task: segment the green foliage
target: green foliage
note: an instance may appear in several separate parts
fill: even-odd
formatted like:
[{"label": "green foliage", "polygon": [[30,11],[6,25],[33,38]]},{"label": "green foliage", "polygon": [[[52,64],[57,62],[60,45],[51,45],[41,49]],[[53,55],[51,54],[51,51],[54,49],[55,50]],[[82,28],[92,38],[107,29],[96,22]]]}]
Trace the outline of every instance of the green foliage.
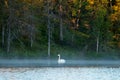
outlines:
[{"label": "green foliage", "polygon": [[103,54],[100,54],[99,52],[99,54],[93,51],[89,51],[89,53],[88,51],[86,55],[89,60],[89,58],[92,59],[99,59],[103,57]]},{"label": "green foliage", "polygon": [[[63,58],[80,59],[83,57],[90,58],[95,58],[93,59],[105,57],[105,54],[108,58],[109,53],[107,52],[113,51],[111,54],[114,58],[118,58],[119,54],[117,54],[117,50],[119,53],[120,45],[120,27],[119,29],[120,22],[118,18],[119,18],[119,10],[117,11],[112,12],[112,7],[116,7],[114,5],[118,6],[119,8],[118,4],[115,4],[111,7],[107,0],[98,1],[90,3],[89,1],[83,0],[75,0],[71,1],[67,0],[63,0],[59,1],[53,0],[49,4],[49,10],[50,8],[49,14],[47,13],[48,7],[47,2],[43,0],[35,0],[31,2],[30,0],[18,0],[12,1],[12,6],[9,2],[8,7],[4,4],[4,0],[1,0],[0,3],[0,44],[3,45],[2,41],[4,36],[4,45],[0,47],[0,57],[3,58],[45,58],[47,57],[48,41],[48,27],[47,29],[48,21],[48,16],[50,17],[51,39],[51,58],[57,59],[57,54],[62,54]],[[8,37],[8,30],[9,30],[8,26],[12,26],[10,28],[11,32],[10,39],[10,53],[6,53]],[[63,41],[60,41],[60,19],[61,17],[63,20]],[[99,50],[100,54],[95,52],[96,44],[96,40],[99,36],[99,45],[100,45]],[[60,12],[60,4],[62,8],[62,12]],[[31,38],[33,39],[33,43],[31,47],[32,40],[31,42]],[[2,30],[4,26],[5,30]],[[60,13],[62,14],[60,18],[60,16]],[[115,50],[115,55],[114,53],[113,55],[114,51]],[[4,32],[4,35],[3,34],[2,32]],[[84,53],[84,56],[80,56],[83,55]],[[9,16],[12,15],[12,17]],[[33,27],[33,32],[32,30]]]}]

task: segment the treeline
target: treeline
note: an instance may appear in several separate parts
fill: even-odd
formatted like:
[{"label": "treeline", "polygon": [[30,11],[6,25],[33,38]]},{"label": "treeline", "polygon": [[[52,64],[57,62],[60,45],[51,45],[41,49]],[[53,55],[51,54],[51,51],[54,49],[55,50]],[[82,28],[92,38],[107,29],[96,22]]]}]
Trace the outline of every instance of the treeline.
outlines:
[{"label": "treeline", "polygon": [[22,51],[25,50],[33,50],[33,52],[36,50],[40,50],[41,48],[48,51],[47,54],[49,56],[52,54],[51,48],[53,45],[54,47],[53,51],[56,48],[55,45],[64,46],[68,46],[72,49],[73,47],[79,49],[83,54],[87,51],[92,51],[97,53],[104,52],[119,51],[120,47],[120,0],[0,0],[0,37],[1,51],[3,51],[7,54],[16,50]]}]

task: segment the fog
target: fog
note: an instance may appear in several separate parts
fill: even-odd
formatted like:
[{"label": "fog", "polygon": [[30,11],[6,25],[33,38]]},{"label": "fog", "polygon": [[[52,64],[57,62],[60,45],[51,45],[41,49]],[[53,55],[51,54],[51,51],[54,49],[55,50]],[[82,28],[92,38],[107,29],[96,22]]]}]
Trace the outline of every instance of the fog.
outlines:
[{"label": "fog", "polygon": [[67,61],[63,64],[59,64],[57,58],[56,60],[52,60],[46,59],[47,60],[42,60],[38,59],[40,60],[32,59],[18,59],[20,60],[16,59],[1,59],[0,62],[0,67],[71,67],[69,66],[74,67],[79,66],[77,67],[82,66],[87,66],[85,67],[89,66],[87,67],[92,66],[97,66],[112,67],[119,67],[120,65],[120,60],[65,60]]}]

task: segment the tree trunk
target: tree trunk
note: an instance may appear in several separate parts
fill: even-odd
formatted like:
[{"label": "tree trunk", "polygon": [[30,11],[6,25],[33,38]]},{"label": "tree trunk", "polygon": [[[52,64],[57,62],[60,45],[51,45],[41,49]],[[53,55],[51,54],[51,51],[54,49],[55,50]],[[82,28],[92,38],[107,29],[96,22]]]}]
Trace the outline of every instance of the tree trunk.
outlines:
[{"label": "tree trunk", "polygon": [[11,33],[10,24],[8,24],[8,31],[7,44],[7,53],[11,52],[10,51],[10,47],[11,37]]},{"label": "tree trunk", "polygon": [[51,43],[49,42],[51,42],[50,35],[50,21],[48,19],[48,55],[50,58],[50,47]]},{"label": "tree trunk", "polygon": [[96,46],[96,53],[100,52],[99,51],[99,36],[97,37]]},{"label": "tree trunk", "polygon": [[4,30],[5,32],[4,23],[3,15],[4,13],[4,7],[3,6],[5,5],[4,0],[1,0],[0,3],[0,8],[1,16],[2,16],[0,20],[0,26],[2,29],[2,46],[4,49]]},{"label": "tree trunk", "polygon": [[[9,15],[7,24],[7,28],[8,32],[7,35],[7,53],[11,52],[10,51],[10,47],[11,43],[10,45],[11,41],[11,26],[13,25],[13,21],[12,21],[14,17],[13,14],[14,16],[13,12],[15,12],[10,8],[12,7],[10,7],[12,5],[12,1],[10,0],[7,2],[6,2],[7,4],[8,2],[7,6],[9,10]],[[9,6],[8,5],[9,4],[10,6]]]},{"label": "tree trunk", "polygon": [[62,18],[60,18],[60,40],[63,41],[63,25]]},{"label": "tree trunk", "polygon": [[61,5],[62,1],[63,0],[60,0],[59,12],[60,24],[60,40],[63,41],[63,25],[62,14],[63,10],[62,7],[62,3]]},{"label": "tree trunk", "polygon": [[112,4],[112,0],[109,0],[110,7],[111,11],[111,13],[113,13]]},{"label": "tree trunk", "polygon": [[73,33],[71,38],[72,44],[74,41],[74,35]]},{"label": "tree trunk", "polygon": [[32,49],[33,43],[33,26],[31,26],[31,31],[30,35],[31,47]]},{"label": "tree trunk", "polygon": [[50,12],[49,8],[50,6],[50,2],[48,0],[48,2],[47,5],[48,3],[47,8],[49,9],[47,9],[48,21],[48,26],[47,24],[48,31],[48,57],[50,57],[50,51],[51,41],[50,36],[51,32],[50,25]]},{"label": "tree trunk", "polygon": [[[31,43],[31,49],[33,45],[33,29],[34,25],[33,27],[33,21],[31,17],[30,18],[30,23],[31,27],[30,38],[30,43],[31,41],[30,45]],[[33,0],[31,0],[31,8],[33,6]],[[30,14],[33,15],[33,13],[32,9],[31,9]]]},{"label": "tree trunk", "polygon": [[3,25],[2,27],[2,46],[4,49],[4,45],[5,37],[4,39],[5,35],[4,32],[5,34],[5,29]]},{"label": "tree trunk", "polygon": [[71,44],[73,47],[74,43],[74,36],[75,36],[72,32],[71,39]]}]

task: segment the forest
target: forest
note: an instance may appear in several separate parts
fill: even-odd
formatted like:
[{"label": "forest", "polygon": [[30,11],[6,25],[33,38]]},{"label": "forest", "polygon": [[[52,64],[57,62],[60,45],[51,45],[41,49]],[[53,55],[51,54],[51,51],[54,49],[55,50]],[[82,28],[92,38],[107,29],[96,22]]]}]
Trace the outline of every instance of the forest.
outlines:
[{"label": "forest", "polygon": [[61,54],[64,58],[69,59],[120,59],[120,0],[0,0],[0,54],[0,58],[13,58],[18,59],[29,58],[44,59],[48,58],[55,59],[57,58],[57,54]]}]

